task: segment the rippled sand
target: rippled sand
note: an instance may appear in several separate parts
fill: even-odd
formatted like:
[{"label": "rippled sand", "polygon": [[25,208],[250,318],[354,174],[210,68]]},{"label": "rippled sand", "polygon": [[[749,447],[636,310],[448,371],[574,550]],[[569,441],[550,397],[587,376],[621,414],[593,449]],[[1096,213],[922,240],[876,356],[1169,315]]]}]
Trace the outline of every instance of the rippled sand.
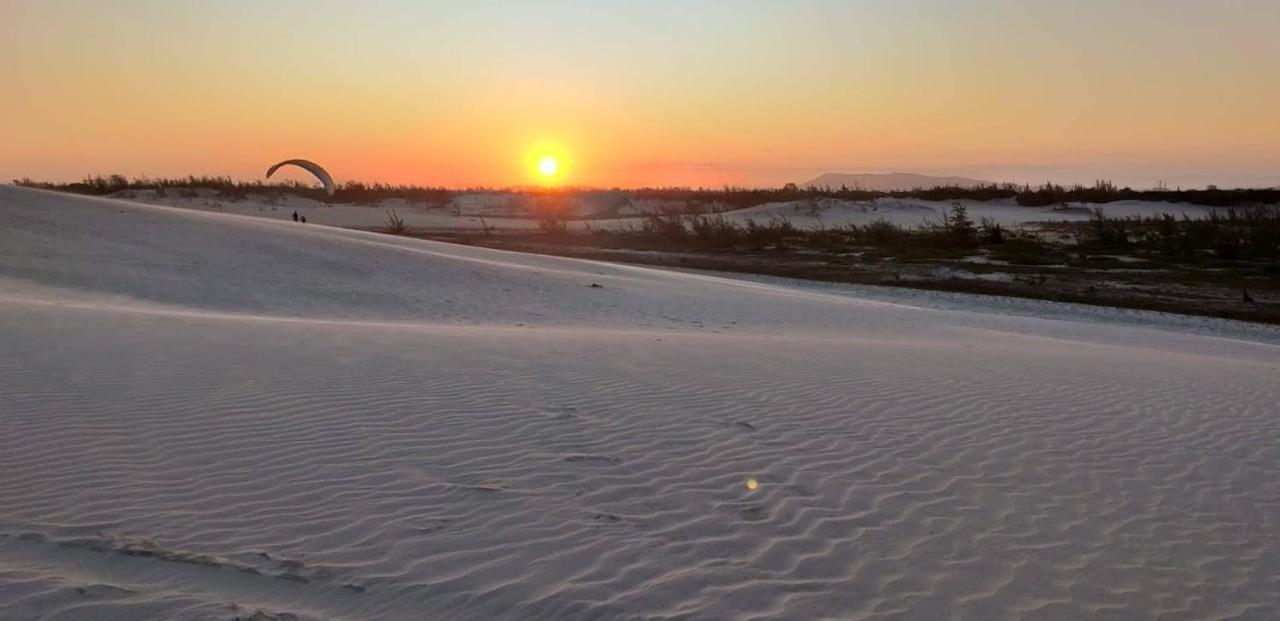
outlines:
[{"label": "rippled sand", "polygon": [[465,247],[313,226],[0,187],[0,619],[874,619],[1274,619],[1280,617],[1280,342],[1275,329],[1234,325],[1218,336],[1175,330],[1160,316],[1128,312],[1115,321],[1045,319],[967,309],[958,295],[943,309],[872,300],[852,289],[792,287]]}]

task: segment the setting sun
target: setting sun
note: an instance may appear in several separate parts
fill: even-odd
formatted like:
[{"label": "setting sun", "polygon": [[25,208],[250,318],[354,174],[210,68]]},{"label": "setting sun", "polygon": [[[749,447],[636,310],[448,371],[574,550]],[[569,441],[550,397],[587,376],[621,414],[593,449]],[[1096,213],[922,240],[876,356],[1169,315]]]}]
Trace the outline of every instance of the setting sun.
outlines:
[{"label": "setting sun", "polygon": [[543,156],[538,163],[538,172],[544,177],[550,178],[556,176],[559,170],[559,161],[553,156]]}]

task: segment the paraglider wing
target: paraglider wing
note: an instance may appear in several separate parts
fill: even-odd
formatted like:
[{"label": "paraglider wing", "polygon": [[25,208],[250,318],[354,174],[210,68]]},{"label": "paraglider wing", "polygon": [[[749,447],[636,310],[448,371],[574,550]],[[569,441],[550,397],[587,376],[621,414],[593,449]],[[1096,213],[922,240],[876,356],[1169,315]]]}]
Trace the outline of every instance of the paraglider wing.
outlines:
[{"label": "paraglider wing", "polygon": [[292,165],[297,166],[306,170],[313,174],[322,184],[327,195],[333,197],[335,190],[335,186],[333,180],[326,170],[317,164],[308,160],[298,159],[293,159],[280,162],[270,167],[265,175],[269,179],[276,170],[286,165]]}]

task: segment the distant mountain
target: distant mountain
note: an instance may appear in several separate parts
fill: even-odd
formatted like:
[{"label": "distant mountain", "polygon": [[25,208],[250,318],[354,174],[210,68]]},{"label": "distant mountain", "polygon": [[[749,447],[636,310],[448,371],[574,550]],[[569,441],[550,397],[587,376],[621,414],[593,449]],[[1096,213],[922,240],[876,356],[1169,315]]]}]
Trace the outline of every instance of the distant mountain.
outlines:
[{"label": "distant mountain", "polygon": [[863,173],[853,174],[831,173],[824,174],[810,181],[800,184],[801,187],[824,187],[839,188],[843,185],[847,187],[875,191],[909,190],[919,188],[925,189],[940,186],[950,186],[971,187],[991,183],[986,181],[968,178],[951,176],[934,176],[911,173]]}]

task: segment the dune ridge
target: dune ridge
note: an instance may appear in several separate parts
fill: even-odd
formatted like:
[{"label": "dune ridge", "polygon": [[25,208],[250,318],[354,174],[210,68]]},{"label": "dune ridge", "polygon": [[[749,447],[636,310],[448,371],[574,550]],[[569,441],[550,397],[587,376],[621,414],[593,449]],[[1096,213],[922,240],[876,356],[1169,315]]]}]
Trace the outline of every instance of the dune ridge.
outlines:
[{"label": "dune ridge", "polygon": [[1280,615],[1280,352],[1270,328],[1235,327],[1230,338],[1171,331],[1150,315],[1145,325],[1053,320],[888,302],[838,292],[463,247],[357,233],[0,187],[0,473],[0,619],[517,619],[867,619],[1272,618]]}]

